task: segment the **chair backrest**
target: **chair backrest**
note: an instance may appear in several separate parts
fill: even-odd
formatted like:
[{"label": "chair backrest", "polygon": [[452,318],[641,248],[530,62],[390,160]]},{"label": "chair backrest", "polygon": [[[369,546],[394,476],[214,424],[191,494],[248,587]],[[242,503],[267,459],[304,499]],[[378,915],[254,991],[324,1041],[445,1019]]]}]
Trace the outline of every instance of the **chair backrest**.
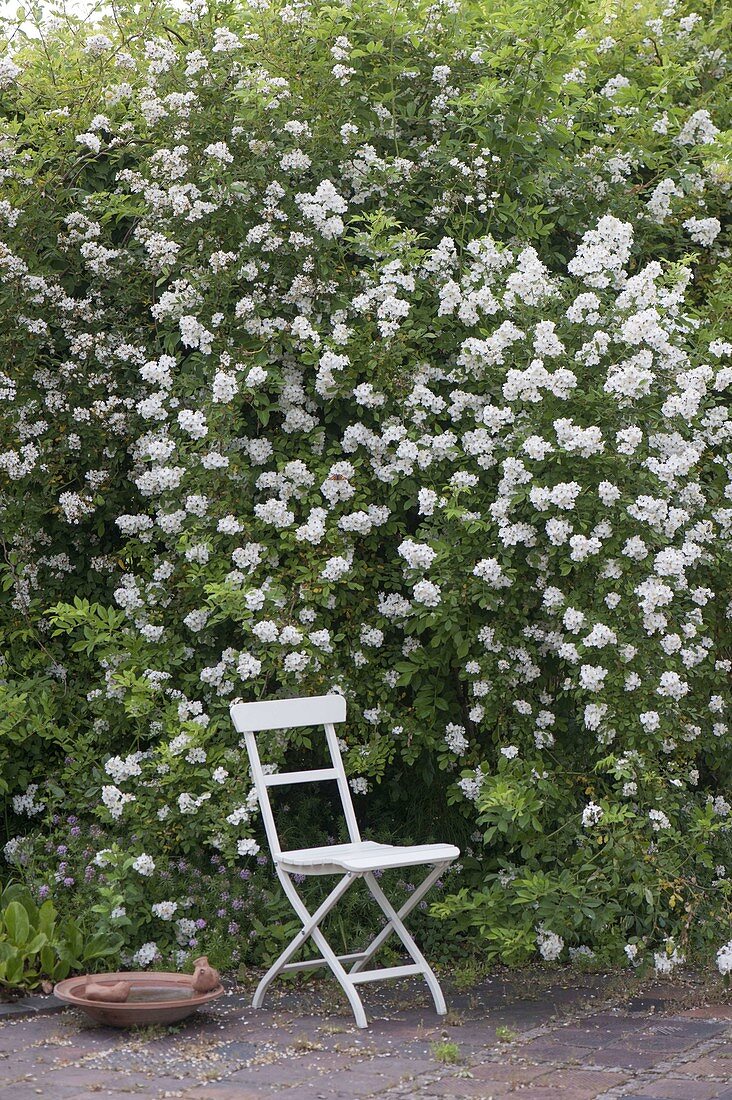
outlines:
[{"label": "chair backrest", "polygon": [[[334,724],[346,721],[346,701],[341,695],[333,695],[249,703],[236,703],[231,706],[230,712],[235,729],[244,736],[263,821],[272,855],[276,857],[281,851],[268,791],[271,786],[327,780],[336,780],[350,839],[355,843],[361,839],[335,730]],[[324,725],[332,766],[328,768],[270,774],[264,773],[258,750],[255,733],[267,730],[308,727],[315,725]]]}]

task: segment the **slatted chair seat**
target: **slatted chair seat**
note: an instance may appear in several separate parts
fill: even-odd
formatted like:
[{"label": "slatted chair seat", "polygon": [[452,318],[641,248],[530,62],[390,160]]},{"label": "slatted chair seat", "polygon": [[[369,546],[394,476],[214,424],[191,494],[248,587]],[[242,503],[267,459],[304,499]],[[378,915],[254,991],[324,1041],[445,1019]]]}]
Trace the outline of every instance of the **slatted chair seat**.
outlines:
[{"label": "slatted chair seat", "polygon": [[[272,856],[282,886],[303,926],[261,980],[253,998],[253,1007],[260,1008],[269,985],[279,973],[328,965],[347,996],[358,1026],[367,1027],[367,1018],[356,987],[359,983],[422,974],[430,990],[438,1013],[445,1015],[447,1008],[437,978],[402,921],[460,853],[459,849],[449,844],[435,844],[400,846],[361,839],[334,726],[346,718],[346,702],[341,695],[232,704],[231,715],[236,730],[244,735],[254,783]],[[269,798],[269,787],[327,780],[336,781],[351,843],[286,851],[282,853]],[[336,956],[319,926],[347,890],[357,881],[363,881],[387,919],[385,926],[363,951]],[[324,726],[332,767],[265,775],[259,755],[255,732],[305,727],[320,724]],[[432,867],[424,880],[411,892],[398,911],[394,909],[378,882],[374,872],[416,866]],[[339,881],[322,904],[311,914],[291,880],[296,875],[340,875]],[[412,960],[411,964],[364,970],[391,934],[395,933]],[[296,962],[289,962],[310,937],[319,949],[322,957]]]},{"label": "slatted chair seat", "polygon": [[459,849],[449,844],[437,844],[406,846],[398,846],[368,841],[357,843],[336,845],[282,852],[275,862],[284,869],[291,870],[295,873],[318,875],[340,870],[358,873],[362,872],[451,862],[459,856]]}]

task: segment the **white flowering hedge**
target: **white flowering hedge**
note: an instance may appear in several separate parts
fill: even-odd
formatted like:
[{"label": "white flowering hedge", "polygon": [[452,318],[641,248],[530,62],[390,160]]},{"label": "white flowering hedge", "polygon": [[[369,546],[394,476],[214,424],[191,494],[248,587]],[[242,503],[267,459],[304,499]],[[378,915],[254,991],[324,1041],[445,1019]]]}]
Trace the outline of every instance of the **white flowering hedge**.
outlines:
[{"label": "white flowering hedge", "polygon": [[3,360],[0,378],[4,675],[0,743],[12,827],[4,850],[9,869],[78,907],[88,895],[101,923],[123,931],[137,964],[200,946],[198,930],[220,943],[246,933],[194,880],[238,873],[250,923],[272,911],[243,755],[227,719],[230,701],[340,689],[349,698],[348,767],[377,834],[460,839],[466,859],[435,908],[453,942],[508,961],[593,956],[669,970],[693,950],[717,951],[729,918],[731,424],[732,346],[724,333],[730,180],[724,15],[710,5],[663,4],[604,18],[508,6],[487,20],[479,5],[400,6],[362,0],[350,5],[193,3],[189,11],[130,16],[120,27],[46,26],[43,47],[15,39],[1,64],[3,167],[0,260]]}]

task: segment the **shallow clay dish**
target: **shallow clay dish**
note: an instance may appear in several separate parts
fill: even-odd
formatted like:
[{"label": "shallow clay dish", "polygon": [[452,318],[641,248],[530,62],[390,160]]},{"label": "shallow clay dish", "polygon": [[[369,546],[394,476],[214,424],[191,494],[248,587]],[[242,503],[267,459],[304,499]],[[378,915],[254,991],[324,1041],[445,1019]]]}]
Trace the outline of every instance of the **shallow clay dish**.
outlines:
[{"label": "shallow clay dish", "polygon": [[[115,1027],[141,1026],[155,1024],[170,1024],[181,1020],[193,1013],[196,1009],[223,994],[224,990],[221,984],[209,992],[199,993],[192,989],[192,976],[173,972],[117,972],[103,974],[81,975],[63,980],[55,986],[54,993],[61,1000],[80,1009],[97,1022]],[[122,981],[130,982],[129,998],[123,1003],[92,1001],[83,997],[87,981],[110,986]]]}]

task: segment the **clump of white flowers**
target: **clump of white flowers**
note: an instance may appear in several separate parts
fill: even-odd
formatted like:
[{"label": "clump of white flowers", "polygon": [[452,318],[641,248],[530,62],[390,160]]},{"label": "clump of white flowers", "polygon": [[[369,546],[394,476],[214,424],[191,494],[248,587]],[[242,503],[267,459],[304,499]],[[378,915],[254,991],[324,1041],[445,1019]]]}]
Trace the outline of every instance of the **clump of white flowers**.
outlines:
[{"label": "clump of white flowers", "polygon": [[446,727],[445,732],[445,741],[450,752],[458,756],[463,756],[468,747],[469,741],[465,736],[466,732],[464,727],[450,722]]},{"label": "clump of white flowers", "polygon": [[132,864],[133,869],[142,876],[147,877],[151,876],[155,870],[155,863],[152,857],[143,852],[140,856],[136,857]]},{"label": "clump of white flowers", "polygon": [[564,947],[564,939],[556,933],[542,927],[537,930],[536,939],[537,946],[540,956],[547,961],[556,961],[560,956]]},{"label": "clump of white flowers", "polygon": [[716,963],[720,974],[724,977],[728,977],[732,970],[732,941],[729,941],[718,949],[716,956]]},{"label": "clump of white flowers", "polygon": [[177,903],[173,901],[162,901],[164,902],[154,903],[151,908],[153,914],[163,920],[168,921],[172,920],[178,908]]},{"label": "clump of white flowers", "polygon": [[583,828],[588,829],[593,827],[600,823],[604,814],[602,808],[592,801],[587,804],[582,813],[582,822]]},{"label": "clump of white flowers", "polygon": [[667,938],[665,942],[663,950],[654,953],[654,967],[657,974],[662,975],[669,975],[678,967],[682,966],[685,961],[685,957],[674,944],[672,939]]},{"label": "clump of white flowers", "polygon": [[135,965],[141,968],[146,968],[159,956],[159,952],[156,942],[150,941],[145,943],[133,954],[132,959]]}]

